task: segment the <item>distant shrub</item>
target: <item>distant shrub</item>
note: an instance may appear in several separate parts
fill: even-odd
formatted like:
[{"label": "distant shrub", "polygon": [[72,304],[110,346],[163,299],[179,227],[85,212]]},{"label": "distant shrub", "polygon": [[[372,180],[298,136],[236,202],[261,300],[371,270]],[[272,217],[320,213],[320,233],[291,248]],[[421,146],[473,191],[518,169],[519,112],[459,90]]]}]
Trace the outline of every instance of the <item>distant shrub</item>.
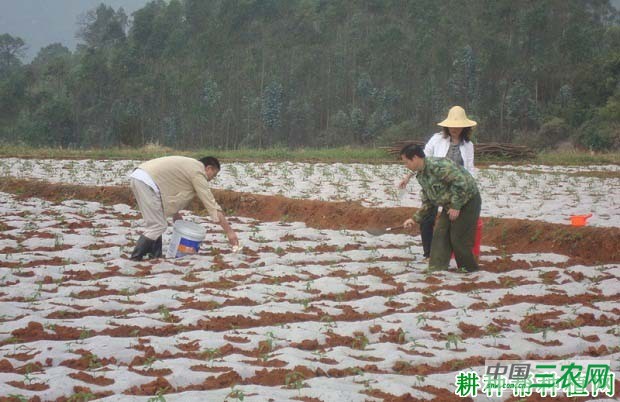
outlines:
[{"label": "distant shrub", "polygon": [[595,118],[583,124],[577,131],[574,136],[575,143],[588,149],[596,151],[607,151],[620,149],[620,123],[612,121],[607,121]]},{"label": "distant shrub", "polygon": [[554,116],[547,120],[543,124],[539,129],[537,135],[540,148],[546,148],[555,147],[557,144],[566,140],[572,135],[572,130],[569,124],[563,119]]},{"label": "distant shrub", "polygon": [[407,140],[418,139],[419,133],[416,127],[411,120],[406,120],[398,124],[393,125],[386,129],[383,133],[378,139],[378,143],[382,145],[388,145],[401,140]]},{"label": "distant shrub", "polygon": [[528,146],[531,148],[538,150],[553,148],[558,144],[570,138],[572,134],[572,130],[568,123],[564,119],[554,116],[552,116],[543,123],[537,131],[521,132],[515,136],[515,143]]}]

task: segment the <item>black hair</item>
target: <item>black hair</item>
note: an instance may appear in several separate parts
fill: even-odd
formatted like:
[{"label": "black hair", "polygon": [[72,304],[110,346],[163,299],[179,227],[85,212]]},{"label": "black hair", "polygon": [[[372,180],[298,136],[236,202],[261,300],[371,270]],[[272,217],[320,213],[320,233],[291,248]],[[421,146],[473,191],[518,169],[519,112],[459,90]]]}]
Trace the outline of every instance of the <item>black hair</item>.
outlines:
[{"label": "black hair", "polygon": [[202,162],[206,169],[207,166],[211,166],[215,168],[219,171],[220,169],[220,163],[218,159],[214,157],[210,156],[200,158],[199,161]]},{"label": "black hair", "polygon": [[[472,133],[472,127],[464,127],[461,132],[459,136],[461,138],[459,138],[461,142],[471,142],[470,138]],[[445,127],[442,127],[443,134],[444,138],[449,138],[450,136],[449,128]]]},{"label": "black hair", "polygon": [[405,155],[406,158],[411,160],[415,156],[417,156],[421,158],[425,158],[425,156],[424,151],[422,146],[413,144],[408,144],[403,147],[400,152],[400,156]]}]

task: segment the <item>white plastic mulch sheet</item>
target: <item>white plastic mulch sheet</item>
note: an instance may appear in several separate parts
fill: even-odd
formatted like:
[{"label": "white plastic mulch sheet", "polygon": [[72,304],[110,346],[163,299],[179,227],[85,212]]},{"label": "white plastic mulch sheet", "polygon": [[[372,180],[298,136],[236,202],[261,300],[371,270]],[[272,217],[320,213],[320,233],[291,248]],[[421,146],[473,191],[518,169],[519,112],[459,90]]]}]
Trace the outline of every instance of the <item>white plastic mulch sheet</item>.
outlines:
[{"label": "white plastic mulch sheet", "polygon": [[[569,224],[571,215],[593,214],[587,225],[613,227],[620,227],[620,167],[615,165],[558,167],[534,165],[519,166],[493,165],[488,168],[478,169],[476,175],[483,200],[482,215],[506,218],[517,218]],[[334,201],[351,200],[373,207],[386,207],[397,206],[420,207],[419,184],[414,179],[410,182],[407,193],[401,199],[396,186],[405,173],[404,166],[397,164],[372,165],[368,164],[318,163],[301,163],[279,162],[275,163],[227,163],[222,166],[222,171],[212,184],[216,188],[261,194],[279,194],[294,198]],[[33,160],[13,158],[0,159],[0,176],[44,179],[53,182],[93,185],[124,185],[128,183],[128,174],[141,162],[137,161],[85,160]]]},{"label": "white plastic mulch sheet", "polygon": [[54,204],[37,199],[20,200],[0,192],[0,395],[46,400],[99,397],[106,401],[134,400],[199,401],[290,401],[308,398],[325,401],[380,401],[393,397],[441,399],[441,392],[454,393],[456,373],[470,368],[482,373],[485,359],[541,359],[556,357],[610,360],[616,373],[620,357],[619,264],[588,266],[570,264],[569,257],[551,254],[504,255],[485,246],[482,258],[491,269],[468,274],[453,271],[425,273],[419,238],[405,235],[371,236],[364,232],[315,230],[298,223],[263,223],[245,219],[232,219],[244,249],[232,254],[217,226],[192,216],[208,228],[207,239],[199,254],[185,259],[134,262],[125,258],[138,234],[138,215],[126,205],[109,206],[77,200]]}]

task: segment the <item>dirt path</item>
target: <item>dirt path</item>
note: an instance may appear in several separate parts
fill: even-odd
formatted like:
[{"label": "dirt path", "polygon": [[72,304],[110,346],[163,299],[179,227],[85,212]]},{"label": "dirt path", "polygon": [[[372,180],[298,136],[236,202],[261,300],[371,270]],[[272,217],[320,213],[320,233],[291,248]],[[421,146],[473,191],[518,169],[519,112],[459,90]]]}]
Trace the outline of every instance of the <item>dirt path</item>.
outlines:
[{"label": "dirt path", "polygon": [[[314,228],[364,230],[398,225],[413,214],[415,208],[368,208],[353,202],[330,202],[292,199],[280,196],[272,196],[214,190],[214,195],[227,214],[249,217],[263,221],[301,221]],[[483,218],[484,226],[482,240],[482,244],[493,246],[507,253],[515,253],[534,252],[563,254],[572,257],[585,264],[607,263],[620,261],[620,228],[580,227],[519,219]],[[23,197],[36,197],[56,202],[72,199],[95,201],[110,204],[122,203],[134,205],[134,199],[129,189],[125,187],[113,186],[102,187],[55,184],[40,181],[3,178],[0,182],[0,191],[19,195]],[[191,207],[194,212],[200,212],[200,205],[195,201]],[[418,234],[417,228],[411,234]]]}]

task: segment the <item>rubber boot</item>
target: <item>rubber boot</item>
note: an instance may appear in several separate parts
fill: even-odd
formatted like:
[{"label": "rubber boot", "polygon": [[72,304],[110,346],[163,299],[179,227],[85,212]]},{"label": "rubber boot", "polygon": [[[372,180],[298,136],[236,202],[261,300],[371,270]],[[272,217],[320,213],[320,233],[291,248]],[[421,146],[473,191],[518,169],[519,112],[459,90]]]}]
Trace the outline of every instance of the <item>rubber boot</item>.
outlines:
[{"label": "rubber boot", "polygon": [[141,235],[137,242],[135,247],[130,257],[131,260],[137,261],[141,261],[146,254],[152,254],[153,246],[156,241],[148,238],[142,235]]},{"label": "rubber boot", "polygon": [[151,253],[152,258],[161,258],[162,256],[162,236],[160,236],[154,241]]},{"label": "rubber boot", "polygon": [[434,228],[438,210],[438,207],[434,206],[434,209],[430,211],[428,215],[424,218],[420,224],[420,231],[423,249],[423,254],[424,258],[429,258],[430,256]]}]

